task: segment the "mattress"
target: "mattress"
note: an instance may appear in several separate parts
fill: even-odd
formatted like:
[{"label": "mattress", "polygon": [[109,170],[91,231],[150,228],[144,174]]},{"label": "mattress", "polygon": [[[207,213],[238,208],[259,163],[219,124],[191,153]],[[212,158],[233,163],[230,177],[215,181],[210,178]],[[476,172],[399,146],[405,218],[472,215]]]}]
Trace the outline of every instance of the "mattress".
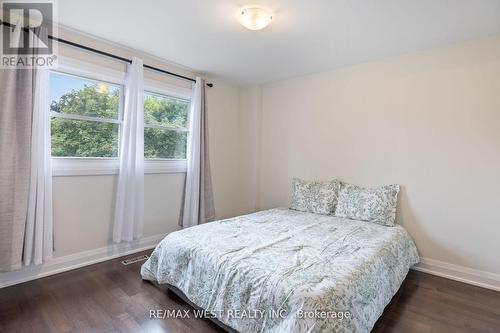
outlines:
[{"label": "mattress", "polygon": [[255,213],[201,225],[171,233],[162,240],[141,268],[141,278],[177,287],[189,300],[226,325],[242,333],[251,332],[287,333],[292,332],[369,332],[402,283],[410,267],[420,261],[414,242],[402,226],[389,227],[371,223],[284,209],[272,209]]}]

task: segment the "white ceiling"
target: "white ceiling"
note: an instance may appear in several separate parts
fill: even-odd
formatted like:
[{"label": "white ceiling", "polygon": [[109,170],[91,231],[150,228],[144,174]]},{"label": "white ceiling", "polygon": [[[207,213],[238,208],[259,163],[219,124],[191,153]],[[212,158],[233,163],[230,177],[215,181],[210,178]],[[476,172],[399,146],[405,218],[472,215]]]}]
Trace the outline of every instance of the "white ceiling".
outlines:
[{"label": "white ceiling", "polygon": [[[62,0],[58,2],[59,20],[61,24],[156,56],[188,67],[199,72],[220,77],[239,84],[268,82],[312,73],[474,38],[500,33],[500,0],[271,0],[267,1],[221,0]],[[275,19],[266,29],[259,31],[250,31],[241,26],[236,19],[238,8],[248,4],[259,4],[275,11]]]}]

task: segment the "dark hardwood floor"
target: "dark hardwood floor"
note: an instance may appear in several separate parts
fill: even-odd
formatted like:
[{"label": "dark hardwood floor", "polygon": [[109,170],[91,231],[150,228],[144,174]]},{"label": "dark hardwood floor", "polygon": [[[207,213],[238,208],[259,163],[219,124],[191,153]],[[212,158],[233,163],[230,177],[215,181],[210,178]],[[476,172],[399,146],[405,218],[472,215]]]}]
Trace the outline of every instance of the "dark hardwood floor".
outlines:
[{"label": "dark hardwood floor", "polygon": [[[0,332],[151,332],[185,333],[190,332],[224,332],[219,327],[207,320],[191,318],[187,319],[150,319],[149,311],[155,309],[177,309],[186,310],[191,308],[175,295],[148,282],[142,281],[139,275],[140,266],[142,262],[124,266],[120,262],[121,258],[14,286],[0,289]],[[375,326],[374,332],[416,332],[420,333],[435,332],[443,333],[478,332],[500,332],[500,293],[433,276],[419,272],[411,271],[400,290],[393,299]]]}]

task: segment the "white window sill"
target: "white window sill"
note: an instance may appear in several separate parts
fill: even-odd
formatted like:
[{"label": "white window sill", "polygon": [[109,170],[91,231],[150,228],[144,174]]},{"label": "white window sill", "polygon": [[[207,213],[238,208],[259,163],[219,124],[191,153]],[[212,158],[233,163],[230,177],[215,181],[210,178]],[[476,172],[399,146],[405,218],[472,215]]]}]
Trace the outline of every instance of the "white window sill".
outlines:
[{"label": "white window sill", "polygon": [[[79,176],[102,175],[117,175],[119,172],[119,160],[110,158],[52,158],[52,173],[54,177],[65,176]],[[187,164],[186,160],[145,160],[144,166],[145,174],[157,174],[180,173],[185,173],[187,169]]]}]

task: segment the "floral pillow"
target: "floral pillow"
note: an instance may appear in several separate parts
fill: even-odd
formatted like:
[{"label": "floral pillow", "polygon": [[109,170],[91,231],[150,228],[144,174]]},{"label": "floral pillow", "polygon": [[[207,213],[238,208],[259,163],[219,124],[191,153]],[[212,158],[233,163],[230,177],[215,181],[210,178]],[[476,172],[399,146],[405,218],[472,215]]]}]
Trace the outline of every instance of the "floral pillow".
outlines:
[{"label": "floral pillow", "polygon": [[388,226],[393,226],[395,222],[397,199],[399,189],[399,185],[389,185],[372,188],[364,188],[357,186],[348,184],[344,184],[340,190],[337,207],[336,206],[335,216],[345,218],[366,221]]},{"label": "floral pillow", "polygon": [[294,178],[292,182],[292,199],[290,208],[295,210],[320,214],[327,215],[333,214],[336,208],[338,195],[341,185],[340,181],[336,180],[330,181],[307,181],[296,178]]}]

